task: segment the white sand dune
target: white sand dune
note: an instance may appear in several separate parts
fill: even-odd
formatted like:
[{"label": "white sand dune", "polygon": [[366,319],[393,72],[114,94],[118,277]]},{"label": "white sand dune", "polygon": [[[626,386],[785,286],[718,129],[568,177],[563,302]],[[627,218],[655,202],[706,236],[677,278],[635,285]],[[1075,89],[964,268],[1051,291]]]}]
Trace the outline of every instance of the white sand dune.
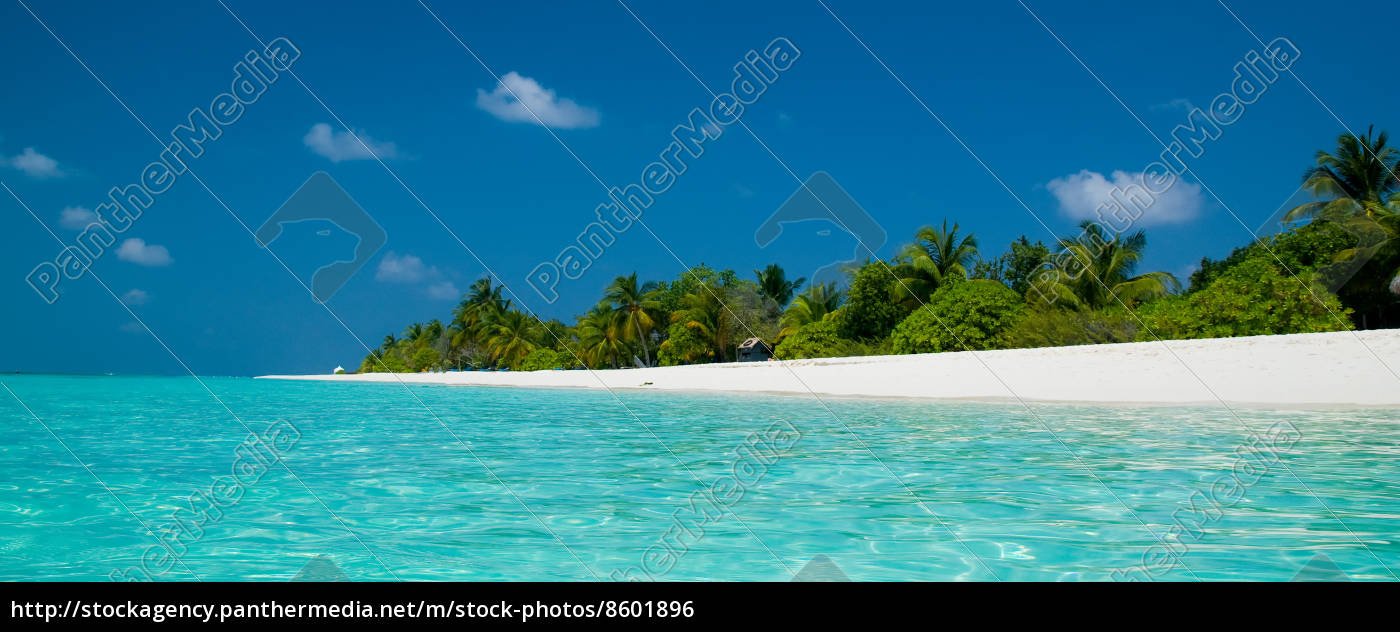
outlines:
[{"label": "white sand dune", "polygon": [[974,352],[818,359],[599,371],[473,372],[291,376],[263,376],[276,379],[494,386],[757,392],[858,396],[1126,403],[1240,403],[1246,404],[1400,406],[1400,330],[1325,333]]}]

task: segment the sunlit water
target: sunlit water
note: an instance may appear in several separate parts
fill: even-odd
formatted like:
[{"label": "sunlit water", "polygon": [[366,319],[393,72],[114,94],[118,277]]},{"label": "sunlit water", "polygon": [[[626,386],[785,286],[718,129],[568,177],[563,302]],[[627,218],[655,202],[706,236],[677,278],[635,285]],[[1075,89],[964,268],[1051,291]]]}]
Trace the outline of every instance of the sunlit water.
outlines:
[{"label": "sunlit water", "polygon": [[[580,391],[309,383],[217,378],[205,380],[229,410],[191,378],[5,376],[0,379],[92,469],[91,475],[8,393],[0,391],[0,579],[106,580],[115,572],[164,580],[287,580],[322,555],[320,570],[359,580],[588,580],[649,571],[655,579],[787,580],[818,556],[829,558],[838,572],[856,580],[1107,580],[1116,571],[1158,562],[1165,542],[1178,555],[1154,570],[1162,580],[1289,580],[1313,560],[1328,560],[1352,579],[1390,580],[1400,561],[1400,410],[1291,411],[1221,407],[1104,407],[992,404],[628,392]],[[259,432],[282,419],[300,432],[300,440],[282,452],[285,465],[244,486],[200,527],[188,525],[187,499],[229,475],[248,433],[238,419]],[[1252,430],[1267,438],[1270,428],[1297,428],[1296,444],[1277,446],[1278,463],[1239,455]],[[1234,471],[1228,505],[1194,522],[1180,509]],[[692,493],[717,485],[729,508],[703,525],[675,513],[690,508]],[[762,459],[739,447],[771,428],[790,428]],[[157,542],[171,537],[181,554],[176,563]],[[125,509],[92,475],[108,484]]]}]

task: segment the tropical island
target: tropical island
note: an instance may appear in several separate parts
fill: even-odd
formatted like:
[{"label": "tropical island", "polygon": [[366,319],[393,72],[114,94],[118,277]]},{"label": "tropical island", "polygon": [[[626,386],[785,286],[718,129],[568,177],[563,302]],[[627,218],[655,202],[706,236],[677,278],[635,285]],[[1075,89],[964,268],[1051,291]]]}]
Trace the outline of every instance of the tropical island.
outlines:
[{"label": "tropical island", "polygon": [[[1114,232],[1091,220],[1051,245],[1022,236],[994,258],[985,255],[976,236],[947,221],[923,228],[890,260],[870,260],[850,270],[846,287],[792,279],[774,263],[746,278],[734,270],[699,265],[670,280],[642,281],[636,273],[615,278],[594,308],[570,322],[540,320],[515,306],[503,287],[486,278],[476,280],[448,320],[411,324],[400,336],[390,335],[359,364],[360,374],[484,371],[532,371],[666,367],[734,362],[746,341],[783,360],[972,352],[1387,329],[1400,324],[1400,241],[1400,154],[1383,131],[1363,137],[1341,134],[1334,149],[1319,151],[1301,184],[1315,199],[1285,213],[1285,230],[1239,247],[1221,261],[1205,258],[1185,282],[1170,273],[1137,269],[1149,243],[1144,231]],[[1400,337],[1371,337],[1368,348],[1386,346]],[[477,377],[445,383],[519,383]],[[575,384],[573,378],[540,384]]]}]

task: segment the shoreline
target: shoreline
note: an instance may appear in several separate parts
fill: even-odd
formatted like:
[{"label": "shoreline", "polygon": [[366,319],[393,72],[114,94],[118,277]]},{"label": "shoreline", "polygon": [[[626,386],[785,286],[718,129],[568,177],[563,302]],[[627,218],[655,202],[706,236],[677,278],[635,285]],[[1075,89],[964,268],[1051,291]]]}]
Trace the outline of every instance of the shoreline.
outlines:
[{"label": "shoreline", "polygon": [[477,386],[604,389],[658,391],[891,398],[1014,403],[1204,405],[1232,404],[1301,407],[1400,407],[1400,382],[1393,368],[1400,367],[1400,333],[1399,329],[1260,336],[950,353],[832,358],[622,369],[509,372],[381,373],[330,375],[267,375],[259,379]]}]

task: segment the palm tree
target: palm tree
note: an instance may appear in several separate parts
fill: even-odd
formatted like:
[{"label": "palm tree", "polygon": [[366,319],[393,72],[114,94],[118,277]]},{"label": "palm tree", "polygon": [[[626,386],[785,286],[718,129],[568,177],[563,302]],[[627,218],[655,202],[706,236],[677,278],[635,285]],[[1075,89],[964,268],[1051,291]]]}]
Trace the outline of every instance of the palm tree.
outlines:
[{"label": "palm tree", "polygon": [[478,342],[482,324],[492,317],[510,309],[511,301],[503,297],[504,285],[494,286],[489,278],[484,277],[475,281],[468,290],[463,299],[455,309],[453,321],[456,330],[452,342],[453,347],[466,348]]},{"label": "palm tree", "polygon": [[803,325],[823,320],[829,314],[839,308],[844,296],[843,292],[838,290],[835,282],[810,286],[807,291],[797,296],[783,313],[780,323],[781,327],[780,336],[790,335]]},{"label": "palm tree", "polygon": [[1335,263],[1348,264],[1341,274],[1348,277],[1359,272],[1361,267],[1384,251],[1386,256],[1375,261],[1388,276],[1381,283],[1391,295],[1400,294],[1400,269],[1390,269],[1400,231],[1400,172],[1400,149],[1387,147],[1388,135],[1384,130],[1373,137],[1374,128],[1370,127],[1364,139],[1345,133],[1339,136],[1335,153],[1318,150],[1314,166],[1305,172],[1303,185],[1317,200],[1292,208],[1284,217],[1285,224],[1306,219],[1331,222],[1357,238],[1357,246],[1336,253]]},{"label": "palm tree", "polygon": [[619,320],[612,311],[600,305],[593,309],[585,315],[580,317],[576,328],[583,359],[589,366],[601,366],[606,365],[614,368],[618,367],[619,358],[626,356],[629,350],[623,328],[619,326]]},{"label": "palm tree", "polygon": [[794,294],[807,279],[802,277],[792,281],[787,281],[784,269],[777,264],[770,264],[762,270],[755,270],[760,295],[774,301],[779,309],[785,308],[792,299]]},{"label": "palm tree", "polygon": [[684,295],[681,299],[681,308],[672,314],[672,322],[681,324],[704,340],[714,349],[721,362],[727,361],[727,353],[732,337],[730,318],[726,318],[724,302],[718,295],[724,291],[724,287],[710,287],[703,285],[697,291]]},{"label": "palm tree", "polygon": [[1335,153],[1319,150],[1315,157],[1315,165],[1306,171],[1303,177],[1303,186],[1318,200],[1297,206],[1285,214],[1283,222],[1288,223],[1317,217],[1332,218],[1367,216],[1374,220],[1395,215],[1400,202],[1400,150],[1387,146],[1388,134],[1384,131],[1373,137],[1374,128],[1370,127],[1364,139],[1345,132],[1338,137]]},{"label": "palm tree", "polygon": [[978,257],[978,243],[974,234],[958,235],[959,226],[955,223],[949,230],[946,218],[940,227],[925,226],[915,234],[915,243],[906,246],[899,256],[900,263],[893,270],[899,281],[893,288],[894,300],[910,308],[914,308],[952,277],[967,278]]},{"label": "palm tree", "polygon": [[498,366],[515,367],[532,351],[536,349],[539,335],[539,322],[522,312],[511,310],[494,315],[484,323],[485,345],[492,361],[496,362]]},{"label": "palm tree", "polygon": [[656,326],[654,315],[662,306],[651,293],[658,287],[655,283],[648,283],[639,287],[636,272],[630,275],[617,277],[606,290],[600,306],[614,310],[620,326],[629,340],[639,342],[642,348],[646,364],[650,367],[651,361],[647,340]]},{"label": "palm tree", "polygon": [[[1033,286],[1034,291],[1075,308],[1098,309],[1121,301],[1130,306],[1142,301],[1179,291],[1180,284],[1173,274],[1159,271],[1133,275],[1146,245],[1145,233],[1141,231],[1128,235],[1115,234],[1111,241],[1098,223],[1088,220],[1080,224],[1081,234],[1059,239],[1060,256],[1055,258],[1065,264],[1056,267],[1051,274],[1042,276]],[[1067,264],[1079,272],[1075,275],[1064,269]]]},{"label": "palm tree", "polygon": [[421,339],[422,339],[427,331],[423,324],[419,323],[412,323],[404,332],[404,337],[411,345],[415,345]]}]

